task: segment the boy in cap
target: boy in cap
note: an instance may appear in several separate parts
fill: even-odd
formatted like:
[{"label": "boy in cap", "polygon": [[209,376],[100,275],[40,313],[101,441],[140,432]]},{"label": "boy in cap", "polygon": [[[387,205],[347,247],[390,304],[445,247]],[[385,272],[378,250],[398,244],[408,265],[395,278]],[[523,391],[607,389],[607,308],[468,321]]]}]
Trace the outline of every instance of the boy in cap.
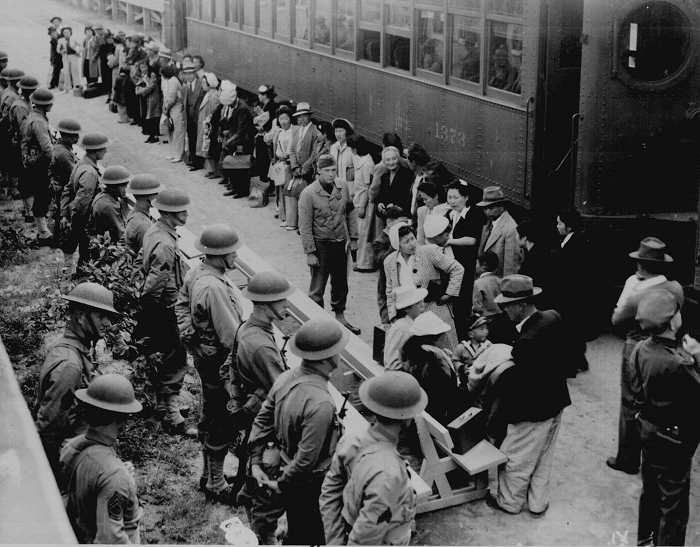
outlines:
[{"label": "boy in cap", "polygon": [[76,157],[72,147],[78,142],[81,126],[77,121],[70,119],[63,119],[56,125],[60,136],[54,147],[49,168],[49,174],[52,191],[56,201],[54,212],[53,246],[58,249],[60,242],[60,232],[61,210],[60,202],[63,190],[68,183],[76,162]]},{"label": "boy in cap", "polygon": [[409,373],[398,371],[388,371],[382,375],[368,379],[359,388],[360,401],[375,415],[376,420],[360,431],[348,431],[339,441],[331,466],[324,480],[320,500],[326,543],[330,545],[408,545],[411,537],[411,529],[416,513],[417,500],[408,469],[408,464],[396,450],[401,432],[411,424],[413,418],[425,410],[428,402],[427,394]]},{"label": "boy in cap", "polygon": [[487,318],[476,314],[472,314],[467,318],[466,323],[468,331],[467,339],[460,342],[455,348],[453,352],[453,358],[461,385],[465,386],[469,371],[477,356],[493,344],[488,340],[489,334],[489,327]]}]

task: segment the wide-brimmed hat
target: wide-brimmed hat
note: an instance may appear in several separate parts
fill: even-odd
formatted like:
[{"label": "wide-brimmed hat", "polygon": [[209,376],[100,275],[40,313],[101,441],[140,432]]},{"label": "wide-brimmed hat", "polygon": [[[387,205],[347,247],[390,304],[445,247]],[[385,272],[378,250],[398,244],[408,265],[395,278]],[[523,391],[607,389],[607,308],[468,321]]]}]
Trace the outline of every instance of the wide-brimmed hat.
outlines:
[{"label": "wide-brimmed hat", "polygon": [[133,387],[128,379],[118,374],[113,373],[100,376],[93,380],[86,389],[80,389],[75,392],[76,398],[83,402],[95,407],[105,410],[122,414],[133,414],[141,411],[142,407],[141,403],[136,400]]},{"label": "wide-brimmed hat", "polygon": [[329,358],[339,354],[349,341],[349,335],[347,329],[342,329],[339,323],[329,317],[320,317],[311,319],[302,325],[290,340],[290,351],[303,359],[317,361]]},{"label": "wide-brimmed hat", "polygon": [[57,130],[62,133],[78,135],[81,131],[81,127],[79,123],[75,120],[68,118],[59,121],[57,125]]},{"label": "wide-brimmed hat", "polygon": [[427,406],[429,398],[416,379],[412,375],[402,371],[387,371],[380,375],[369,378],[361,384],[358,390],[359,397],[364,406],[372,412],[380,416],[392,419],[400,420],[413,418],[422,412]]},{"label": "wide-brimmed hat", "polygon": [[397,310],[406,308],[423,301],[428,294],[427,288],[419,288],[413,285],[403,285],[395,288],[394,291],[396,297],[395,306]]},{"label": "wide-brimmed hat", "polygon": [[680,309],[680,305],[674,295],[670,292],[664,289],[659,288],[651,291],[643,298],[638,307],[635,319],[638,321],[642,329],[659,328],[667,326]]},{"label": "wide-brimmed hat", "polygon": [[514,274],[503,278],[501,282],[501,293],[493,299],[496,304],[503,304],[527,299],[539,295],[543,290],[539,287],[534,287],[532,278],[524,275]]},{"label": "wide-brimmed hat", "polygon": [[154,175],[144,173],[140,174],[137,174],[132,177],[126,191],[136,196],[141,195],[150,195],[157,194],[165,188]]},{"label": "wide-brimmed hat", "polygon": [[421,314],[415,319],[413,324],[410,329],[410,333],[415,336],[439,335],[449,331],[452,327],[441,319],[434,313],[432,311],[428,311]]},{"label": "wide-brimmed hat", "polygon": [[31,103],[35,105],[43,106],[52,105],[54,102],[54,96],[52,92],[47,89],[43,88],[38,88],[31,94],[29,98]]},{"label": "wide-brimmed hat", "polygon": [[98,132],[93,132],[84,134],[81,140],[80,145],[84,150],[97,150],[105,148],[112,144],[108,137],[104,133]]},{"label": "wide-brimmed hat", "polygon": [[640,246],[638,250],[627,255],[636,260],[641,261],[659,262],[670,263],[674,261],[670,255],[664,253],[667,244],[654,237],[647,237],[640,242]]},{"label": "wide-brimmed hat", "polygon": [[481,207],[485,207],[495,205],[500,203],[507,202],[507,201],[500,186],[492,186],[484,189],[483,194],[482,201],[478,202],[477,206]]},{"label": "wide-brimmed hat", "polygon": [[344,118],[337,118],[332,121],[332,125],[333,129],[341,128],[346,130],[346,132],[350,133],[354,133],[355,129],[353,124],[348,120]]},{"label": "wide-brimmed hat", "polygon": [[450,223],[448,219],[445,216],[436,214],[432,214],[427,216],[424,222],[424,232],[426,238],[433,238],[438,236],[444,232],[449,227]]},{"label": "wide-brimmed hat", "polygon": [[101,183],[106,186],[115,185],[127,185],[132,178],[132,174],[123,166],[116,165],[107,167],[103,173],[100,180]]},{"label": "wide-brimmed hat", "polygon": [[301,102],[297,104],[297,105],[295,113],[292,115],[295,117],[300,115],[309,114],[313,114],[313,110],[311,110],[309,103],[305,102]]}]

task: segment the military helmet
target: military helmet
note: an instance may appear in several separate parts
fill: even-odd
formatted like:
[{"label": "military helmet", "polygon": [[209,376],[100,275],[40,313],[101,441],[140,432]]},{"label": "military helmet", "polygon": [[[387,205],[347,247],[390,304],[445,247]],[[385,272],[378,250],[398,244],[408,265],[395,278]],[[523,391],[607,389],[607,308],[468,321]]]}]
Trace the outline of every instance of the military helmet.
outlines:
[{"label": "military helmet", "polygon": [[426,407],[428,403],[428,396],[416,379],[412,375],[402,371],[387,371],[379,376],[373,377],[363,382],[360,386],[358,392],[361,402],[371,411],[380,416],[396,420],[412,418],[421,413]]},{"label": "military helmet", "polygon": [[37,79],[32,76],[26,75],[19,80],[18,89],[35,90],[39,87],[39,83]]},{"label": "military helmet", "polygon": [[96,150],[103,149],[112,144],[108,137],[104,133],[100,132],[90,132],[83,135],[80,145],[83,149],[88,150]]},{"label": "military helmet", "polygon": [[83,402],[98,408],[117,413],[130,414],[139,412],[142,408],[141,403],[136,400],[134,390],[130,381],[125,377],[119,374],[111,373],[96,377],[89,385],[87,389],[80,389],[75,392],[75,396]]},{"label": "military helmet", "polygon": [[62,299],[99,310],[106,311],[115,314],[119,313],[113,308],[113,295],[111,291],[99,284],[90,282],[84,282],[79,284],[70,291],[68,295],[63,295]]},{"label": "military helmet", "polygon": [[8,54],[2,51],[0,51],[0,61],[7,60],[9,59]]},{"label": "military helmet", "polygon": [[248,285],[242,292],[243,296],[254,302],[273,302],[283,300],[295,292],[295,290],[285,278],[279,273],[275,271],[264,271],[255,274],[249,281]]},{"label": "military helmet", "polygon": [[0,79],[2,79],[7,80],[11,69],[9,68],[5,68],[0,71]]},{"label": "military helmet", "polygon": [[225,255],[236,251],[242,244],[235,230],[226,224],[216,224],[206,228],[200,237],[195,242],[195,248],[207,255]]},{"label": "military helmet", "polygon": [[157,179],[154,175],[148,174],[135,174],[132,178],[126,191],[134,195],[146,195],[157,194],[165,188]]},{"label": "military helmet", "polygon": [[340,324],[329,317],[316,317],[303,324],[290,340],[290,351],[303,359],[314,360],[322,360],[337,355],[347,344],[349,340],[349,335],[347,331],[341,328]]},{"label": "military helmet", "polygon": [[57,130],[62,133],[73,134],[77,135],[81,132],[81,128],[80,124],[76,121],[72,119],[63,119],[59,121],[57,126]]},{"label": "military helmet", "polygon": [[13,68],[8,68],[7,71],[5,78],[10,81],[14,81],[19,80],[26,74],[21,69]]},{"label": "military helmet", "polygon": [[52,92],[47,89],[43,88],[39,88],[34,91],[29,97],[30,101],[35,105],[40,105],[44,106],[53,104],[54,100],[54,96]]},{"label": "military helmet", "polygon": [[173,188],[166,188],[160,192],[153,204],[154,207],[160,211],[169,212],[179,212],[186,211],[190,203],[190,199],[186,192]]},{"label": "military helmet", "polygon": [[107,186],[112,185],[118,185],[127,184],[131,180],[132,176],[130,172],[123,166],[111,166],[106,168],[100,179],[101,183]]}]

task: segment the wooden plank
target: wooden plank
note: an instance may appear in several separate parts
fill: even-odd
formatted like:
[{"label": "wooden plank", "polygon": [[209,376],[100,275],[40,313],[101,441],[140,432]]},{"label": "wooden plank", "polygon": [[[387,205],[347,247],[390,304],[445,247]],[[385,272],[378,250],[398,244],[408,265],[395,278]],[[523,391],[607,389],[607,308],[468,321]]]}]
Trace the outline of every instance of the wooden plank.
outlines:
[{"label": "wooden plank", "polygon": [[430,500],[418,505],[417,510],[417,514],[421,514],[446,508],[481,499],[485,497],[488,492],[488,488],[483,489],[473,490],[468,492],[458,493],[448,498],[438,498],[434,500]]},{"label": "wooden plank", "polygon": [[495,467],[508,461],[508,457],[502,452],[486,440],[483,440],[469,451],[463,455],[451,454],[451,458],[472,475],[475,475],[481,472]]},{"label": "wooden plank", "polygon": [[427,413],[422,413],[427,427],[432,437],[434,438],[446,447],[446,451],[451,452],[451,449],[455,446],[448,430],[440,423]]}]

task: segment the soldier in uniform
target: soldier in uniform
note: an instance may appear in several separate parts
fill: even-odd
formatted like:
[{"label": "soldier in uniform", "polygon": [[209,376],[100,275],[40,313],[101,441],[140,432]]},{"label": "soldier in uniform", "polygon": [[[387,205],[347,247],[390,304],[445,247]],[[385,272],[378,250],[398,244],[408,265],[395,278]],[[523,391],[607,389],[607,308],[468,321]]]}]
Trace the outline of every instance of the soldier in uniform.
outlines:
[{"label": "soldier in uniform", "polygon": [[678,282],[668,280],[664,274],[673,261],[672,257],[665,253],[665,244],[656,238],[648,237],[641,241],[639,250],[628,254],[637,262],[637,272],[629,277],[625,284],[611,319],[613,325],[627,327],[628,332],[623,350],[621,372],[621,400],[618,430],[618,450],[615,457],[608,458],[606,463],[610,468],[630,474],[635,474],[639,471],[641,448],[639,423],[636,417],[638,411],[631,388],[631,379],[634,373],[634,367],[630,360],[630,355],[638,342],[648,337],[648,333],[644,332],[635,321],[638,307],[644,296],[650,291],[662,288],[674,294],[681,307],[684,301],[684,290]]},{"label": "soldier in uniform", "polygon": [[85,154],[71,174],[69,182],[64,188],[61,198],[61,227],[65,232],[65,237],[62,237],[61,248],[64,253],[64,259],[70,273],[74,271],[73,256],[77,247],[79,251],[79,265],[89,260],[89,237],[87,233],[87,226],[91,211],[92,202],[98,191],[101,173],[97,162],[103,159],[111,142],[105,134],[98,132],[84,134],[81,141],[81,147],[85,150]]},{"label": "soldier in uniform", "polygon": [[[242,294],[254,304],[253,312],[248,320],[240,326],[236,340],[236,356],[231,355],[224,366],[229,369],[231,399],[229,406],[234,423],[243,429],[250,430],[251,425],[277,378],[288,369],[276,343],[272,322],[276,319],[282,321],[287,317],[289,304],[287,299],[295,290],[282,275],[274,271],[264,271],[253,275]],[[261,545],[275,544],[276,540],[277,521],[284,512],[280,496],[265,486],[259,487],[255,479],[249,478],[237,500],[245,506],[249,522]]]},{"label": "soldier in uniform", "polygon": [[129,212],[129,208],[126,199],[126,188],[132,177],[131,173],[124,166],[111,166],[106,168],[101,179],[103,188],[93,201],[92,206],[92,216],[97,235],[104,235],[107,231],[113,244],[121,241],[125,230],[125,220]]},{"label": "soldier in uniform", "polygon": [[54,215],[54,220],[53,247],[58,248],[60,243],[60,234],[61,212],[60,202],[63,190],[67,185],[77,160],[72,146],[78,142],[81,129],[80,123],[72,119],[64,119],[58,122],[57,128],[60,137],[54,147],[49,172],[52,190],[56,200]]},{"label": "soldier in uniform", "polygon": [[123,430],[128,416],[141,411],[142,405],[135,398],[133,387],[126,377],[112,373],[97,377],[87,389],[79,389],[75,395],[87,408],[85,413],[88,426],[86,433],[69,440],[61,452],[62,473],[61,478],[61,490],[66,500],[66,511],[79,543],[126,544],[140,544],[139,523],[144,513],[138,499],[133,464],[120,460],[115,450],[118,436]]},{"label": "soldier in uniform", "polygon": [[47,225],[46,218],[52,198],[49,175],[49,169],[53,152],[54,139],[47,116],[53,105],[54,99],[53,93],[46,89],[40,88],[33,92],[29,97],[34,108],[21,126],[21,148],[23,167],[22,178],[22,187],[26,188],[24,195],[33,196],[32,212],[38,233],[37,237],[40,245],[50,245],[52,238],[52,234]]},{"label": "soldier in uniform", "polygon": [[359,388],[359,396],[364,406],[375,414],[377,420],[360,431],[347,432],[339,441],[330,470],[324,479],[320,501],[327,545],[408,545],[411,537],[411,527],[416,514],[416,494],[412,485],[406,462],[398,453],[397,446],[401,430],[411,424],[413,418],[426,408],[428,401],[427,394],[412,375],[399,371],[388,371],[383,375],[366,380]]},{"label": "soldier in uniform", "polygon": [[[24,72],[18,69],[6,68],[0,72],[0,77],[5,84],[0,99],[0,149],[4,151],[8,151],[12,149],[12,141],[10,121],[10,109],[12,105],[19,96],[18,89],[18,81],[24,76]],[[11,187],[14,186],[14,180],[17,176],[19,167],[15,157],[11,154],[5,152],[2,156],[2,165],[3,177],[7,186]],[[28,212],[25,205],[25,221]],[[33,221],[33,217],[29,214],[31,218],[28,222]]]},{"label": "soldier in uniform", "polygon": [[148,174],[138,174],[133,176],[127,188],[127,192],[131,193],[135,198],[136,201],[135,205],[127,217],[124,238],[126,245],[136,253],[140,251],[142,247],[145,234],[155,221],[150,215],[150,210],[153,200],[164,187],[158,181],[155,176]]},{"label": "soldier in uniform", "polygon": [[58,338],[50,348],[40,371],[36,405],[36,425],[49,462],[56,477],[60,475],[59,458],[59,450],[65,440],[79,434],[82,422],[77,413],[77,402],[73,399],[76,390],[89,384],[93,376],[93,367],[90,357],[91,345],[104,336],[111,326],[111,320],[117,313],[113,306],[113,297],[111,292],[102,286],[94,283],[80,283],[64,299],[69,301],[69,322],[63,335]]},{"label": "soldier in uniform", "polygon": [[[288,528],[285,544],[314,545],[324,544],[325,539],[319,506],[319,498],[324,477],[330,466],[338,435],[335,404],[328,390],[329,375],[339,366],[339,354],[349,341],[349,334],[335,321],[325,316],[310,320],[301,326],[291,339],[290,350],[303,360],[299,367],[285,372],[275,382],[253,424],[249,444],[251,459],[251,474],[260,486],[267,486],[276,493],[281,493],[283,505],[287,514]],[[279,456],[285,465],[278,478],[271,478],[260,465],[271,461],[266,445],[274,442],[279,448]]]},{"label": "soldier in uniform", "polygon": [[22,137],[22,126],[32,111],[32,107],[29,96],[40,86],[38,80],[31,76],[25,75],[20,79],[18,84],[19,96],[9,108],[8,113],[10,136],[12,143],[12,150],[9,158],[10,172],[19,177],[19,189],[23,202],[26,222],[34,222],[34,217],[30,214],[26,214],[32,209],[33,199],[33,180],[29,177],[22,176],[23,169],[21,143]]},{"label": "soldier in uniform", "polygon": [[689,497],[692,460],[700,439],[700,426],[697,420],[700,410],[700,342],[686,335],[682,343],[675,338],[681,325],[680,306],[675,295],[664,289],[655,289],[647,293],[639,305],[636,318],[641,328],[652,336],[637,344],[630,357],[634,369],[631,388],[639,411],[638,418],[641,432],[642,468],[643,487],[640,499],[637,540],[639,545],[684,545],[689,513]]},{"label": "soldier in uniform", "polygon": [[196,248],[205,254],[203,262],[188,273],[182,286],[175,309],[181,340],[191,353],[202,384],[203,415],[198,427],[198,437],[202,445],[203,461],[202,479],[208,479],[203,489],[207,499],[231,505],[235,504],[235,493],[224,478],[224,461],[235,432],[228,417],[227,405],[229,397],[219,371],[233,347],[235,335],[242,321],[242,307],[226,272],[235,269],[236,252],[241,244],[238,235],[230,226],[218,224],[206,228],[195,244]]},{"label": "soldier in uniform", "polygon": [[7,53],[0,51],[0,71],[4,71],[7,67],[9,62],[9,58]]},{"label": "soldier in uniform", "polygon": [[135,340],[144,340],[142,350],[152,369],[152,382],[156,391],[157,405],[156,414],[164,413],[163,426],[167,433],[196,437],[197,429],[187,428],[177,402],[187,369],[187,354],[180,338],[175,309],[179,291],[183,285],[188,268],[178,246],[176,227],[185,225],[187,218],[187,210],[190,200],[186,193],[180,190],[168,188],[160,192],[154,204],[161,216],[146,233],[143,240],[142,256],[143,260],[142,270],[144,281],[139,302],[141,307],[133,336]]}]

